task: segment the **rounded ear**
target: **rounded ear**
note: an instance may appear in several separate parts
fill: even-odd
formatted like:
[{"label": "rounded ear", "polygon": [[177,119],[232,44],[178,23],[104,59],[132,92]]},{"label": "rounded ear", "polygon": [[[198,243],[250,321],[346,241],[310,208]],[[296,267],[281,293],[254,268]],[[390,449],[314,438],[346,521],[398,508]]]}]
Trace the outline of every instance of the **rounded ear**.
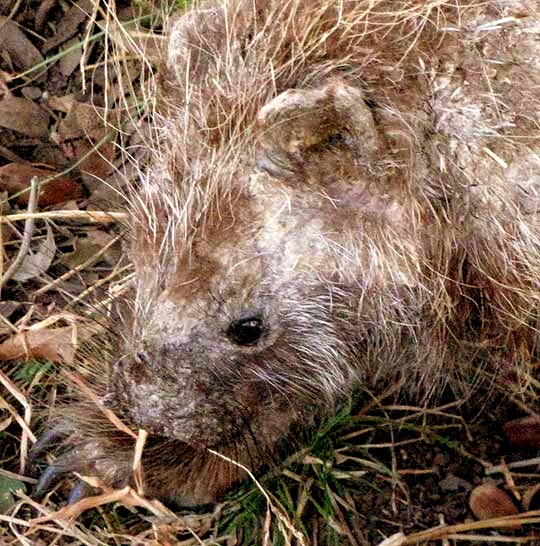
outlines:
[{"label": "rounded ear", "polygon": [[203,79],[211,64],[218,57],[218,53],[222,48],[226,39],[225,26],[225,14],[223,8],[211,8],[213,9],[195,10],[189,11],[174,22],[170,29],[169,36],[167,65],[177,82],[183,83],[186,77],[185,70],[191,78]]},{"label": "rounded ear", "polygon": [[351,153],[363,164],[371,163],[375,156],[378,146],[377,132],[371,111],[365,102],[362,91],[339,80],[335,80],[319,89],[290,89],[280,94],[260,110],[257,118],[260,152],[258,160],[259,168],[278,178],[287,178],[303,170],[303,165],[323,160],[324,152],[329,150],[344,151]]}]

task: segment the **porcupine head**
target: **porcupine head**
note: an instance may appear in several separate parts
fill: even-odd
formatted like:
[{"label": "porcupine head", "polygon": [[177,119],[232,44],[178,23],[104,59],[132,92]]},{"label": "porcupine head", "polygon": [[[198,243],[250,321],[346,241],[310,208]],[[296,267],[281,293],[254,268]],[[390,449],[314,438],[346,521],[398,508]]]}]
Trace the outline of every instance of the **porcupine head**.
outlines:
[{"label": "porcupine head", "polygon": [[[135,216],[134,260],[138,279],[134,341],[127,355],[113,367],[111,384],[118,411],[130,422],[154,435],[176,440],[200,454],[210,447],[252,469],[276,456],[277,445],[294,423],[309,424],[317,413],[333,411],[338,402],[346,398],[369,364],[363,347],[368,337],[387,335],[388,323],[397,317],[410,297],[417,260],[411,208],[397,198],[399,183],[384,174],[384,135],[379,132],[359,81],[333,71],[321,78],[314,68],[301,67],[281,76],[283,90],[277,93],[264,65],[262,44],[251,36],[249,46],[233,33],[251,22],[246,14],[213,9],[185,15],[172,30],[169,63],[171,75],[168,118],[162,125],[159,158],[144,179],[141,200]],[[232,483],[240,471],[212,455],[199,455],[216,477],[201,496],[210,501]]]}]

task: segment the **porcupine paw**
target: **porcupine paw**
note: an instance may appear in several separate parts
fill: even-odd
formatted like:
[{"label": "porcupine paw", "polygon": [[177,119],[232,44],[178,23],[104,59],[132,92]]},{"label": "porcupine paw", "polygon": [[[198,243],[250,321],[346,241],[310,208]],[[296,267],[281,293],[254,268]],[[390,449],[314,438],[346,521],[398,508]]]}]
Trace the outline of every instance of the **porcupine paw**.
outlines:
[{"label": "porcupine paw", "polygon": [[50,491],[55,484],[61,479],[70,476],[75,479],[70,486],[66,486],[68,504],[73,504],[85,497],[98,492],[82,479],[76,477],[74,473],[84,476],[95,477],[112,487],[122,487],[128,484],[131,473],[130,455],[117,447],[108,446],[106,440],[99,438],[92,438],[83,440],[75,437],[74,431],[66,432],[65,427],[60,424],[44,432],[33,447],[31,451],[31,458],[34,464],[43,459],[43,455],[50,449],[58,452],[53,462],[47,466],[43,472],[38,472],[39,477],[34,490],[34,496],[40,498]]}]

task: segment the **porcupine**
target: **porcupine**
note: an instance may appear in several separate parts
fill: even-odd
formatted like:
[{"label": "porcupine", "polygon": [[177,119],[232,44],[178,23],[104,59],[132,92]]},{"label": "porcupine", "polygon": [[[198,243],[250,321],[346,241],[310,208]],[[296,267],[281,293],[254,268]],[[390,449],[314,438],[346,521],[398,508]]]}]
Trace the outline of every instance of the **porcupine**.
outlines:
[{"label": "porcupine", "polygon": [[[94,389],[128,425],[149,431],[152,441],[143,454],[145,494],[188,505],[214,502],[246,474],[207,451],[209,447],[254,470],[275,458],[292,425],[309,427],[315,415],[332,414],[358,384],[392,378],[420,400],[427,400],[442,384],[465,389],[461,376],[469,374],[481,355],[484,366],[523,369],[536,349],[540,291],[539,158],[540,4],[537,0],[470,2],[281,0],[230,0],[218,5],[196,5],[170,26],[167,58],[162,69],[161,106],[152,166],[143,174],[133,209],[133,258],[137,279],[134,326],[121,358],[97,369]],[[65,448],[46,475],[74,470],[94,475],[117,487],[132,483],[133,445],[83,396],[60,416]]]}]

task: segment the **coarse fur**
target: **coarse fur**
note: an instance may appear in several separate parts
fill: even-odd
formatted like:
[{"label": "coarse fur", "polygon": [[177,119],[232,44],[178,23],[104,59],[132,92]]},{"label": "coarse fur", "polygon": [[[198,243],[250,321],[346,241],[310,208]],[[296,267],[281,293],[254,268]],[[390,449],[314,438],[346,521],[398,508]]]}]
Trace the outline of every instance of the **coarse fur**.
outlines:
[{"label": "coarse fur", "polygon": [[[408,397],[426,404],[445,389],[460,397],[474,387],[480,362],[495,381],[521,381],[536,351],[540,297],[540,131],[540,4],[539,0],[439,1],[228,0],[222,4],[196,5],[171,24],[154,131],[152,166],[141,176],[141,186],[133,196],[133,257],[137,278],[134,325],[120,358],[96,365],[92,387],[133,429],[144,428],[151,434],[142,459],[145,494],[189,505],[216,501],[245,474],[236,466],[207,451],[208,447],[254,470],[281,458],[292,425],[310,426],[316,416],[333,413],[358,384],[397,382]],[[69,438],[53,469],[91,472],[115,487],[132,483],[133,441],[115,428],[93,403],[83,400],[63,415],[60,428]]]}]

